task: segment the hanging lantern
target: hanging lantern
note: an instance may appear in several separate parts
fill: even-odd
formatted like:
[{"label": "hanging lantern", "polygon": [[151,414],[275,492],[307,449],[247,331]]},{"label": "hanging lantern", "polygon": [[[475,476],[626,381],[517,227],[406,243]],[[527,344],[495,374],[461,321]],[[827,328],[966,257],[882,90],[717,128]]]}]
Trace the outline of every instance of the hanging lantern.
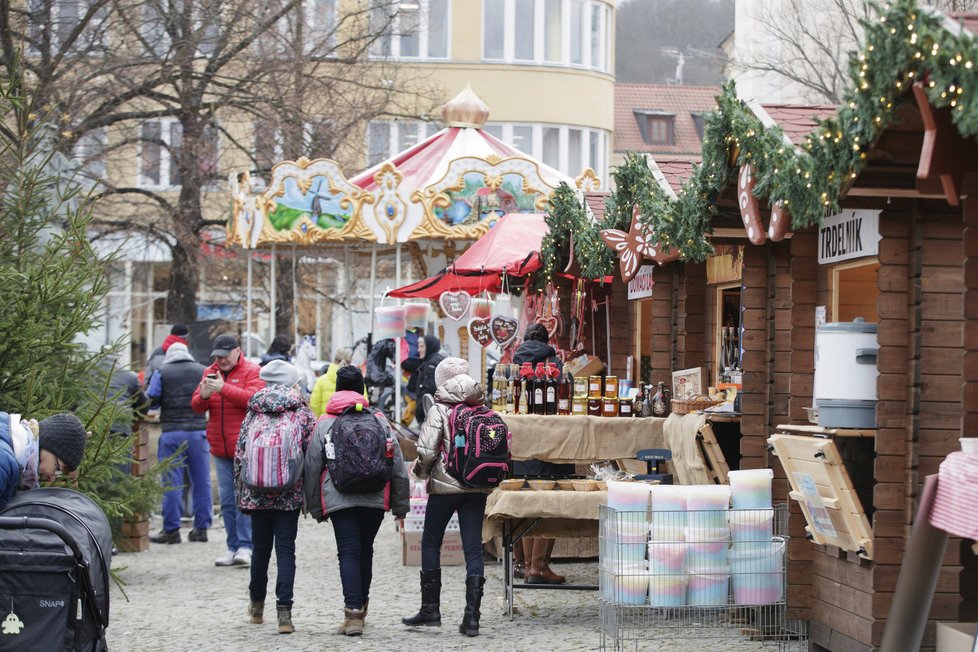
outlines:
[{"label": "hanging lantern", "polygon": [[383,307],[381,306],[374,309],[375,318],[374,337],[375,341],[397,338],[404,336],[405,326],[405,311],[404,306],[393,306]]}]

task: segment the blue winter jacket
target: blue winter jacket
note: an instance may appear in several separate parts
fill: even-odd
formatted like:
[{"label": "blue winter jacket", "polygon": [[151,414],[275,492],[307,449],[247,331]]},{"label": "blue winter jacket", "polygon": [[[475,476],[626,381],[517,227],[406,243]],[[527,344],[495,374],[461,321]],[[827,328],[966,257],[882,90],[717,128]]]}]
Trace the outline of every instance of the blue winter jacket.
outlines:
[{"label": "blue winter jacket", "polygon": [[0,411],[0,508],[1,510],[16,492],[20,479],[20,468],[14,452],[12,436],[10,430],[10,418],[8,413]]}]

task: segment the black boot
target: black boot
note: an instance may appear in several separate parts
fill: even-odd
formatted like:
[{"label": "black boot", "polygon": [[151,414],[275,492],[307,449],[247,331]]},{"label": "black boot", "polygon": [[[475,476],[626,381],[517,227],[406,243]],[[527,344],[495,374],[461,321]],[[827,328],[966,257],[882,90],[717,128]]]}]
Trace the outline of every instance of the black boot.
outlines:
[{"label": "black boot", "polygon": [[462,622],[459,627],[459,633],[472,637],[479,635],[480,612],[481,602],[484,591],[485,578],[480,576],[468,576],[466,579],[466,605]]},{"label": "black boot", "polygon": [[420,610],[414,617],[402,617],[402,623],[411,626],[441,626],[440,603],[441,575],[441,568],[427,572],[421,571],[420,576],[422,604]]}]

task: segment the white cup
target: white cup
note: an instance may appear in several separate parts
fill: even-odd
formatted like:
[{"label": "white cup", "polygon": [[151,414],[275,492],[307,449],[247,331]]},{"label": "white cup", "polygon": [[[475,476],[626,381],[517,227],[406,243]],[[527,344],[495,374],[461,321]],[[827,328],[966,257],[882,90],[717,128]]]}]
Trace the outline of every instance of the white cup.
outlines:
[{"label": "white cup", "polygon": [[978,454],[978,438],[972,437],[968,438],[961,438],[959,439],[962,451],[966,453],[973,454]]}]

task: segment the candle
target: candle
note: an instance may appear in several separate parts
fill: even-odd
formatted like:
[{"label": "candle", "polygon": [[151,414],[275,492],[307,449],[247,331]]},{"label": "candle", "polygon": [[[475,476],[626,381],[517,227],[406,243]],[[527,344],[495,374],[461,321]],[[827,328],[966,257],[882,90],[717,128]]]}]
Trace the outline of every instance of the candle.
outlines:
[{"label": "candle", "polygon": [[426,328],[429,316],[429,303],[426,301],[422,303],[414,302],[405,304],[404,307],[405,329]]},{"label": "candle", "polygon": [[621,604],[645,604],[649,591],[649,585],[650,575],[642,564],[635,564],[624,568],[625,572],[614,575],[612,584],[613,596],[614,601]]},{"label": "candle", "polygon": [[686,604],[687,580],[686,574],[668,574],[660,575],[652,574],[649,580],[649,597],[650,605],[658,607],[667,607],[682,606]]},{"label": "candle", "polygon": [[690,572],[687,595],[687,601],[689,605],[701,606],[726,605],[728,601],[730,573],[728,568],[719,567],[711,569],[707,572]]},{"label": "candle", "polygon": [[765,543],[745,544],[734,544],[729,553],[732,577],[734,600],[737,604],[769,604],[782,601],[784,596],[784,572],[783,559],[785,544],[783,539],[779,538]]},{"label": "candle", "polygon": [[733,509],[737,510],[750,509],[763,509],[772,507],[772,487],[773,471],[769,469],[754,469],[750,470],[729,471],[729,479],[733,502]]},{"label": "candle", "polygon": [[727,513],[730,501],[730,487],[726,485],[695,485],[687,488],[688,525],[692,528],[713,530],[727,527]]},{"label": "candle", "polygon": [[654,574],[683,574],[685,570],[687,551],[687,544],[682,542],[653,542],[648,545],[649,569]]},{"label": "candle", "polygon": [[771,540],[773,532],[774,509],[756,509],[752,510],[733,510],[729,512],[731,537],[735,543],[752,542],[767,542]]},{"label": "candle", "polygon": [[375,307],[375,316],[374,337],[375,341],[403,337],[405,328],[404,310],[404,306]]},{"label": "candle", "polygon": [[619,511],[633,511],[645,513],[648,511],[649,499],[652,489],[655,485],[638,482],[628,482],[608,481],[608,506]]}]

